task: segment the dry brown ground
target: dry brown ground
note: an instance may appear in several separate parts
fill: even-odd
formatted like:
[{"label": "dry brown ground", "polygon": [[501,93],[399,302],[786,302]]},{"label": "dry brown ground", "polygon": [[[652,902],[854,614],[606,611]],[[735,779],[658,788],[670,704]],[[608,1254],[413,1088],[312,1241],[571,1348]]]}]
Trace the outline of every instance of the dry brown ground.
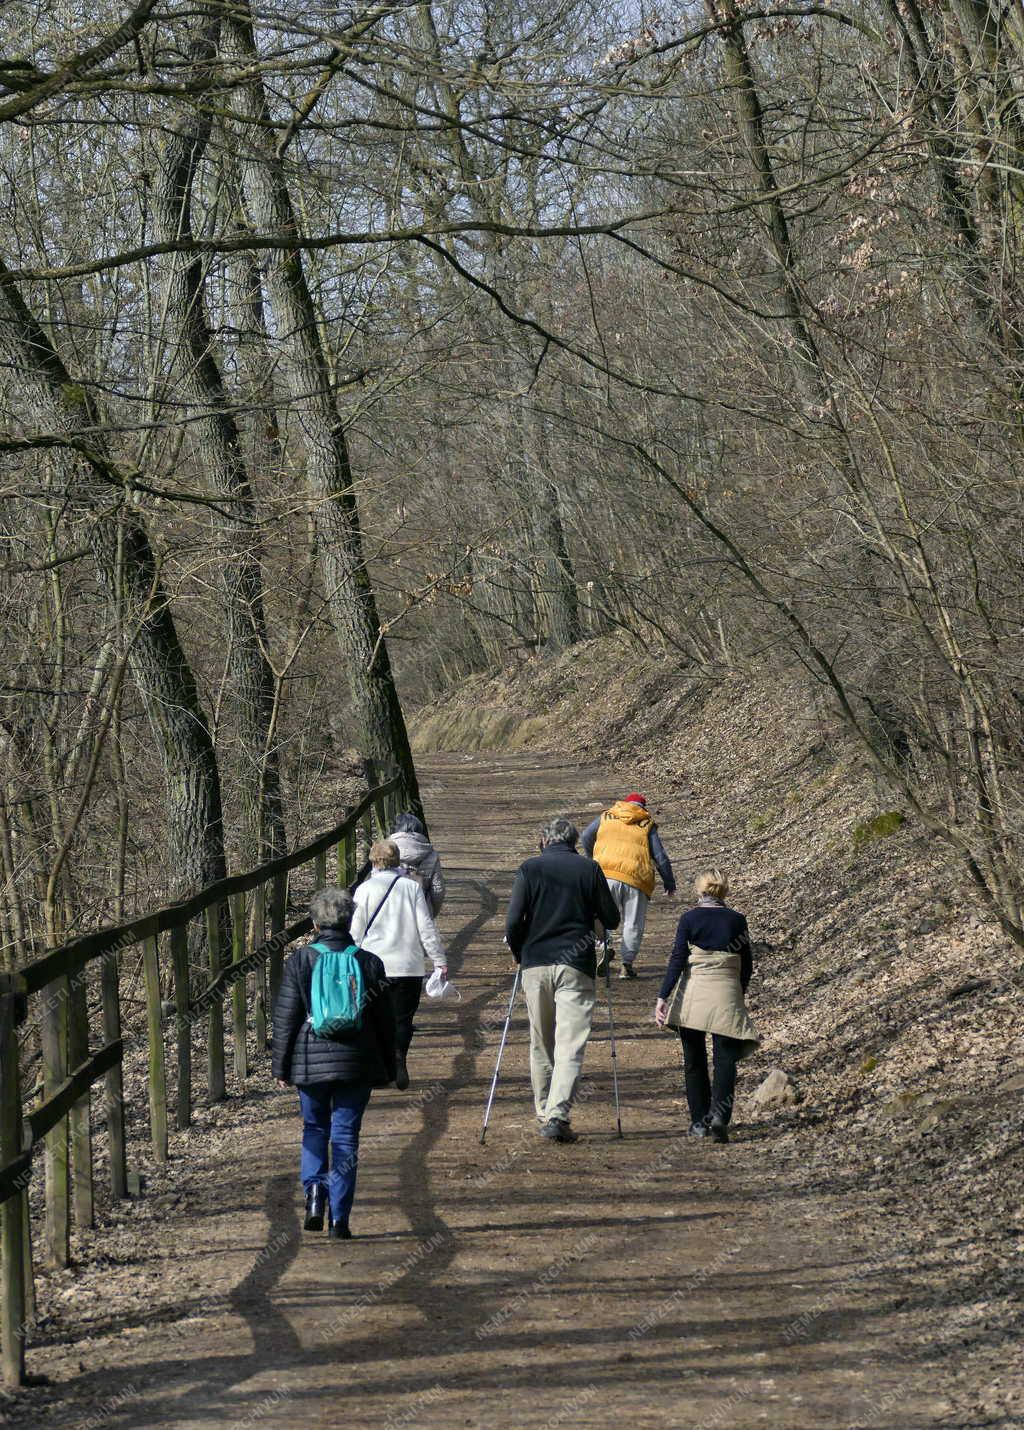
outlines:
[{"label": "dry brown ground", "polygon": [[[1008,1412],[984,1409],[993,1364],[976,1338],[968,1355],[958,1317],[937,1307],[934,1282],[947,1274],[948,1249],[915,1243],[882,1193],[806,1178],[804,1162],[828,1159],[828,1126],[745,1119],[743,1100],[769,1059],[743,1073],[735,1139],[727,1148],[687,1142],[676,1045],[649,1022],[657,978],[678,906],[655,902],[643,978],[614,985],[626,1138],[615,1138],[605,1013],[598,1011],[574,1147],[553,1146],[537,1138],[528,1091],[524,1007],[518,1006],[487,1147],[478,1146],[479,1124],[511,978],[499,938],[512,869],[533,850],[540,818],[562,807],[581,814],[608,796],[611,771],[538,755],[434,757],[425,764],[429,815],[453,885],[442,921],[464,1003],[424,1010],[411,1061],[415,1081],[408,1094],[377,1093],[366,1117],[353,1242],[336,1244],[300,1231],[295,1102],[258,1075],[250,1095],[206,1112],[148,1198],[114,1213],[81,1245],[78,1272],[50,1278],[43,1291],[49,1310],[29,1362],[52,1381],[9,1404],[9,1422],[26,1426],[179,1427],[456,1427],[733,1427],[737,1430],[915,1430],[1017,1423]],[[682,854],[679,817],[664,830]]]}]

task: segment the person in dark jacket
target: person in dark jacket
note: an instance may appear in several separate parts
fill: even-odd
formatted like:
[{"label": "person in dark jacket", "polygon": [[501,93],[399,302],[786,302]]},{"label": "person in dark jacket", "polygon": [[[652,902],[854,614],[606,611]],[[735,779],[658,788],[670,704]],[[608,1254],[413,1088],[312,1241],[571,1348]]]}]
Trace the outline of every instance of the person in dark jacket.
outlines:
[{"label": "person in dark jacket", "polygon": [[[365,983],[361,1027],[327,1037],[316,1036],[310,1022],[312,974],[320,951],[308,944],[296,950],[286,962],[274,1010],[272,1073],[282,1087],[297,1086],[303,1125],[300,1173],[306,1199],[305,1230],[322,1230],[329,1201],[328,1234],[335,1239],[350,1238],[349,1218],[355,1192],[360,1126],[372,1090],[392,1084],[396,1073],[395,1016],[383,964],[376,955],[354,948]],[[314,893],[310,906],[315,939],[325,949],[340,951],[353,948],[349,932],[353,908],[353,897],[344,889],[329,887]],[[331,1168],[328,1176],[328,1144],[331,1150]]]},{"label": "person in dark jacket", "polygon": [[[752,973],[752,946],[745,916],[725,904],[729,880],[718,870],[708,870],[699,876],[694,887],[698,902],[681,917],[655,1009],[657,1026],[678,1028],[682,1045],[686,1094],[691,1118],[690,1135],[711,1137],[718,1142],[727,1142],[735,1090],[737,1063],[757,1049],[760,1041],[746,1010],[744,998]],[[714,1070],[713,1083],[709,1080],[706,1045],[706,1033],[712,1033]]]},{"label": "person in dark jacket", "polygon": [[506,939],[520,967],[530,1023],[532,1088],[542,1135],[562,1143],[578,1140],[569,1120],[591,1027],[596,985],[595,919],[608,928],[617,927],[620,915],[600,866],[577,853],[578,831],[568,819],[558,816],[542,830],[541,854],[526,861],[517,872],[506,917]]}]

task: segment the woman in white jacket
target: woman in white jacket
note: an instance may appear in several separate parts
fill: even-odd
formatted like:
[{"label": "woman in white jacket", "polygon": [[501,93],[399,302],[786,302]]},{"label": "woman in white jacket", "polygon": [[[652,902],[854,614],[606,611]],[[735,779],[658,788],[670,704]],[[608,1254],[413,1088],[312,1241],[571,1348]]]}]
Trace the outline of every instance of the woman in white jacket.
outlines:
[{"label": "woman in white jacket", "polygon": [[426,957],[430,956],[432,967],[447,975],[447,957],[421,883],[400,871],[401,856],[397,844],[391,840],[376,841],[369,854],[373,872],[356,890],[350,937],[360,947],[377,955],[383,962],[392,993],[396,1016],[396,1087],[404,1091],[410,1083],[405,1058],[413,1035],[413,1021],[422,993]]}]

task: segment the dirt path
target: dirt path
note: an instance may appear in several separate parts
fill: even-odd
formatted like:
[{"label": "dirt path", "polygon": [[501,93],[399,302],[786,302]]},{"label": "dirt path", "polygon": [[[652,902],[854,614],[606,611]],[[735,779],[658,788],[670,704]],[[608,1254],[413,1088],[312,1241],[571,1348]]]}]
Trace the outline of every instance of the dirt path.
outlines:
[{"label": "dirt path", "polygon": [[533,850],[541,817],[565,808],[579,814],[608,795],[607,772],[519,757],[432,759],[425,771],[432,831],[445,856],[452,891],[442,919],[463,1004],[424,1010],[410,1060],[414,1081],[408,1094],[376,1093],[366,1119],[352,1243],[333,1244],[299,1231],[298,1123],[291,1097],[266,1090],[167,1214],[152,1221],[131,1274],[151,1286],[151,1307],[126,1316],[114,1303],[92,1321],[90,1340],[35,1351],[32,1364],[57,1382],[45,1406],[25,1404],[23,1423],[212,1430],[213,1426],[320,1427],[632,1427],[912,1430],[951,1421],[915,1319],[913,1283],[888,1271],[884,1246],[865,1244],[841,1204],[804,1196],[772,1166],[772,1142],[765,1128],[743,1128],[742,1095],[753,1087],[749,1071],[741,1084],[737,1138],[726,1148],[687,1142],[676,1046],[649,1021],[675,905],[656,905],[643,978],[615,985],[626,1138],[614,1138],[605,1013],[597,1014],[574,1147],[553,1146],[536,1137],[529,1095],[524,1008],[518,1007],[488,1144],[478,1146],[480,1119],[511,978],[500,942],[502,914],[514,865]]}]

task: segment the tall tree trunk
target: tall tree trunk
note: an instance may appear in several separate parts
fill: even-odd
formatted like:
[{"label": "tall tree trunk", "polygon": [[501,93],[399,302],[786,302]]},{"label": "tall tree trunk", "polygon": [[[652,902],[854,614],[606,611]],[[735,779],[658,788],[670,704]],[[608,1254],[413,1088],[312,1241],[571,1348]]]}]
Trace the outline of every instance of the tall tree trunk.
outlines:
[{"label": "tall tree trunk", "polygon": [[538,543],[544,554],[544,586],[548,611],[547,645],[554,652],[562,651],[576,643],[581,638],[579,603],[573,571],[558,503],[558,492],[548,483],[548,490],[538,507],[537,516]]},{"label": "tall tree trunk", "polygon": [[726,73],[733,107],[751,174],[762,200],[760,207],[770,262],[774,270],[780,315],[789,331],[797,380],[806,398],[834,411],[831,387],[825,375],[816,343],[807,323],[796,274],[788,219],[785,211],[768,148],[763,107],[755,79],[741,19],[734,0],[704,0],[710,19],[720,25]]},{"label": "tall tree trunk", "polygon": [[56,349],[28,307],[5,266],[0,261],[0,353],[39,430],[87,453],[86,461],[69,453],[53,465],[62,472],[60,497],[88,523],[88,539],[102,582],[113,607],[122,590],[128,619],[142,620],[130,657],[131,670],[161,749],[165,774],[172,886],[179,895],[224,876],[226,871],[220,784],[215,752],[191,667],[182,648],[143,520],[128,507],[119,485],[123,480],[102,438],[102,421],[86,389],[74,383]]},{"label": "tall tree trunk", "polygon": [[[299,252],[270,251],[264,254],[265,283],[285,362],[292,407],[300,419],[306,453],[306,478],[314,510],[325,595],[339,646],[366,755],[396,762],[402,774],[406,802],[418,813],[422,810],[409,739],[365,558],[346,436],[318,326],[317,316]],[[298,225],[281,163],[274,150],[273,137],[247,6],[239,6],[225,25],[225,51],[249,76],[236,96],[242,178],[249,217],[255,227],[263,233],[296,233]]]},{"label": "tall tree trunk", "polygon": [[978,226],[972,209],[970,190],[964,182],[964,168],[949,128],[956,105],[954,93],[944,78],[942,65],[917,0],[884,0],[884,8],[900,45],[901,64],[906,67],[912,88],[924,97],[927,128],[926,139],[942,208],[954,237],[955,251],[961,255],[966,286],[973,305],[986,326],[991,326],[995,317],[990,275],[980,255]]},{"label": "tall tree trunk", "polygon": [[[225,256],[230,324],[235,334],[234,349],[244,395],[244,405],[250,415],[251,438],[247,461],[251,477],[255,482],[265,475],[278,482],[284,470],[284,443],[280,429],[275,375],[276,363],[267,324],[261,269],[253,250],[242,249]],[[233,224],[241,230],[247,223],[237,158],[231,149],[231,135],[225,131],[218,157],[221,175],[226,185]]]},{"label": "tall tree trunk", "polygon": [[582,629],[579,598],[575,570],[569,550],[561,508],[561,490],[550,474],[552,469],[547,435],[539,418],[529,415],[524,424],[524,452],[531,480],[530,484],[536,495],[534,533],[544,566],[544,594],[548,617],[547,644],[555,652],[566,649],[581,639]]},{"label": "tall tree trunk", "polygon": [[[208,318],[202,260],[186,250],[164,260],[166,328],[179,383],[199,416],[189,429],[204,471],[219,497],[219,573],[227,623],[229,696],[237,722],[239,784],[243,811],[244,860],[258,862],[285,852],[286,838],[278,754],[270,738],[275,679],[266,656],[267,640],[259,543],[259,516],[243,454],[241,438],[214,353]],[[175,105],[162,158],[162,179],[153,198],[156,236],[170,243],[192,239],[192,195],[196,174],[210,135],[210,117],[201,97],[218,61],[219,14],[199,11],[188,47],[188,82],[196,98]]]},{"label": "tall tree trunk", "polygon": [[[535,377],[532,363],[503,334],[498,335],[499,369],[505,369],[515,448],[517,452],[518,486],[524,487],[524,504],[532,511],[533,519],[526,523],[527,561],[531,568],[542,567],[541,613],[546,615],[546,642],[558,651],[579,641],[581,628],[578,590],[561,514],[562,496],[547,457],[546,442],[539,423],[529,412],[522,394],[531,390]],[[429,56],[429,87],[447,121],[440,129],[440,142],[460,179],[459,193],[484,224],[509,221],[510,196],[504,187],[482,172],[466,141],[462,125],[462,96],[448,78],[430,1],[412,9],[411,28]],[[511,291],[523,277],[511,265],[508,249],[496,235],[484,232],[483,241],[488,282],[499,291]],[[482,321],[476,324],[483,343],[494,340]],[[539,621],[536,640],[545,639]]]}]

